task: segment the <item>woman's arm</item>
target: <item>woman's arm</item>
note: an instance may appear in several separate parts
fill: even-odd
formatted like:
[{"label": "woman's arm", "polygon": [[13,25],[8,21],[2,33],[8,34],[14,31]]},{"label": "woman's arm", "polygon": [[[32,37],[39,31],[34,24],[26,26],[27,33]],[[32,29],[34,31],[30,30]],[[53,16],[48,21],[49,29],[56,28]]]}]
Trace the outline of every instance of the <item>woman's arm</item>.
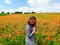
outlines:
[{"label": "woman's arm", "polygon": [[30,33],[30,38],[37,30],[37,23],[36,26],[33,27],[33,30],[31,34]]},{"label": "woman's arm", "polygon": [[33,27],[33,30],[31,34],[30,33],[30,37],[35,33],[36,29],[36,27]]},{"label": "woman's arm", "polygon": [[33,30],[31,34],[30,31],[29,26],[26,26],[26,33],[28,38],[29,38],[35,33],[36,29],[36,27],[33,27]]}]

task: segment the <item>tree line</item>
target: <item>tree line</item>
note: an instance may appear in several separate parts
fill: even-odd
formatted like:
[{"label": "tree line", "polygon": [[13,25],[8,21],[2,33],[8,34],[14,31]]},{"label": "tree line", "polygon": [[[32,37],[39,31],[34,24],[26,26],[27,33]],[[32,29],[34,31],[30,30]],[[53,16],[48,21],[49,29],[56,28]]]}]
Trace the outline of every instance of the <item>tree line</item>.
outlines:
[{"label": "tree line", "polygon": [[33,14],[37,12],[26,12],[22,13],[24,12],[19,12],[17,11],[12,13],[8,12],[6,14],[3,10],[0,14],[1,15],[12,14]]}]

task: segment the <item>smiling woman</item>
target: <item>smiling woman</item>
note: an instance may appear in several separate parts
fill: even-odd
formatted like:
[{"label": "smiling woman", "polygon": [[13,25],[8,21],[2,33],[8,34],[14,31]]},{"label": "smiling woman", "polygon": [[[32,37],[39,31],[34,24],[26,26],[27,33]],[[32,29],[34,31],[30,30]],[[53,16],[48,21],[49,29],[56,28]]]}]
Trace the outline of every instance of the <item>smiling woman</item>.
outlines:
[{"label": "smiling woman", "polygon": [[29,20],[27,25],[26,26],[26,45],[36,45],[36,39],[34,34],[36,30],[36,19],[33,15]]}]

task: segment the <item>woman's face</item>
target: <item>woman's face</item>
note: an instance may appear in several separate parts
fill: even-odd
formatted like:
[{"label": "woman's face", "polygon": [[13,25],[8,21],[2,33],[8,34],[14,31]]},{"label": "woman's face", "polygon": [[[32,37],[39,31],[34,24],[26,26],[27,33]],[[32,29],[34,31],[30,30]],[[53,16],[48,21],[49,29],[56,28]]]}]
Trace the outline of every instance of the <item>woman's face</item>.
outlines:
[{"label": "woman's face", "polygon": [[35,22],[35,20],[30,20],[30,24],[34,24]]}]

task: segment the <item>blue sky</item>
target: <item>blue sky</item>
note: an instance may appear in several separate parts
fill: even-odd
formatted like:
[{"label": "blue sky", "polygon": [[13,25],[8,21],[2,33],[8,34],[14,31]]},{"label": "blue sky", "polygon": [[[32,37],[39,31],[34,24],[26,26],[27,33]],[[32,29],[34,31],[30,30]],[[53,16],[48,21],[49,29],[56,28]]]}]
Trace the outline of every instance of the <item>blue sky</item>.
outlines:
[{"label": "blue sky", "polygon": [[9,0],[10,3],[4,2],[7,0],[0,0],[0,9],[16,9],[20,7],[27,6],[28,4],[27,5],[26,0],[21,1],[23,0]]},{"label": "blue sky", "polygon": [[33,11],[38,12],[60,12],[60,0],[0,0],[0,13],[1,11],[10,12],[18,11],[29,12]]}]

